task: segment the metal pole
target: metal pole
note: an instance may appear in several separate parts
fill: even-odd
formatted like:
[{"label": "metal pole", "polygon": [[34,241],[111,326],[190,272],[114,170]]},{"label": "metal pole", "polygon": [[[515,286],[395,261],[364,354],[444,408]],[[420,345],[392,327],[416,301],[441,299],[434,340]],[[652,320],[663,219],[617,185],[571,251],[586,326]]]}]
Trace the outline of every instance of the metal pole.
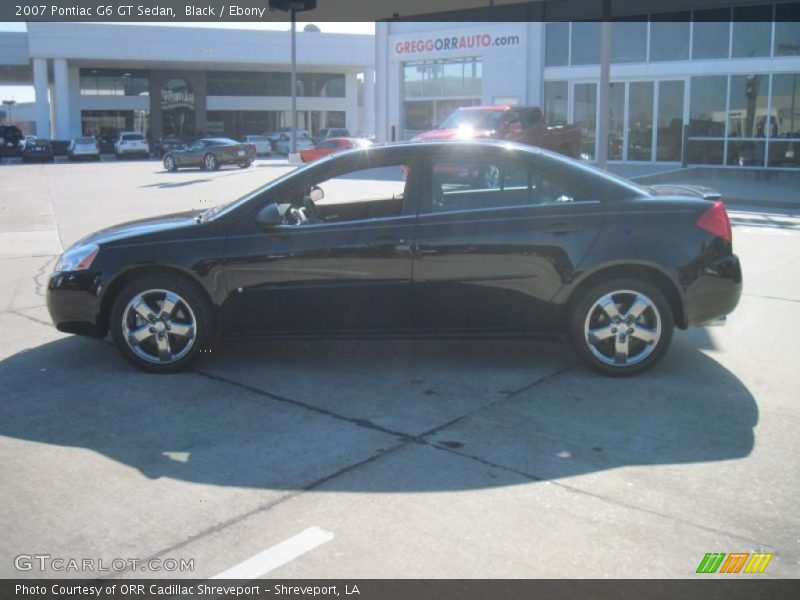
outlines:
[{"label": "metal pole", "polygon": [[[604,169],[607,167],[609,123],[610,63],[611,37],[610,0],[603,0],[603,12],[601,24],[600,53],[600,79],[598,87],[598,120],[596,158],[597,166]],[[622,125],[627,128],[627,123]]]},{"label": "metal pole", "polygon": [[296,139],[298,126],[297,113],[297,100],[296,96],[297,92],[296,53],[296,10],[291,8],[291,83],[292,99],[291,103],[292,119],[292,129],[290,143],[290,152],[293,154],[297,152]]}]

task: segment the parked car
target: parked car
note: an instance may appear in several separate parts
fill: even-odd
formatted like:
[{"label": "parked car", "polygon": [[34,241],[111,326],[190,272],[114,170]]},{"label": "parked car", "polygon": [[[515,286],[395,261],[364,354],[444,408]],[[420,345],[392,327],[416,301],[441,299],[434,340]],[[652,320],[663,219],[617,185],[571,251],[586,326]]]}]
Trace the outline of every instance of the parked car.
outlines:
[{"label": "parked car", "polygon": [[[290,154],[291,148],[291,134],[283,133],[278,139],[274,146],[276,153],[286,155]],[[296,142],[296,148],[298,152],[315,147],[312,139],[306,135],[302,134],[298,134]]]},{"label": "parked car", "polygon": [[162,158],[167,151],[185,149],[187,145],[186,140],[176,136],[163,136],[158,140],[154,146],[153,151],[158,158]]},{"label": "parked car", "polygon": [[[279,129],[275,131],[269,132],[265,134],[270,143],[272,152],[276,152],[276,143],[280,140],[282,136],[287,136],[291,132],[291,128],[287,127]],[[305,129],[297,129],[298,136],[310,137],[309,132]]]},{"label": "parked car", "polygon": [[149,145],[144,135],[138,132],[121,132],[115,142],[114,147],[114,151],[117,159],[131,156],[149,157]]},{"label": "parked car", "polygon": [[327,155],[354,148],[363,148],[373,145],[367,140],[356,138],[345,137],[343,138],[329,138],[319,143],[314,147],[305,149],[299,152],[302,162],[311,162]]},{"label": "parked car", "polygon": [[321,130],[318,134],[311,137],[317,145],[318,144],[327,139],[334,138],[347,138],[352,137],[349,130],[345,128],[327,128]]},{"label": "parked car", "polygon": [[40,161],[52,162],[54,159],[54,153],[52,145],[50,141],[45,139],[38,138],[34,140],[26,141],[21,150],[22,158],[23,162]]},{"label": "parked car", "polygon": [[[219,338],[250,335],[295,336],[407,335],[516,337],[565,332],[582,361],[603,374],[632,375],[655,365],[666,353],[675,328],[707,324],[735,310],[742,290],[742,276],[725,207],[714,191],[695,187],[642,186],[558,154],[518,143],[468,142],[393,144],[346,152],[300,168],[232,202],[201,211],[190,211],[123,224],[89,235],[66,250],[58,260],[47,287],[47,305],[54,324],[62,332],[104,336],[109,330],[123,356],[136,366],[154,373],[183,369]],[[435,176],[438,164],[500,171],[495,185]]]},{"label": "parked car", "polygon": [[266,156],[272,152],[272,147],[269,139],[264,135],[245,135],[240,138],[241,143],[251,144],[255,147],[256,155]]},{"label": "parked car", "polygon": [[199,167],[208,170],[215,170],[224,165],[234,164],[242,168],[247,168],[251,165],[255,157],[255,146],[244,144],[228,138],[204,138],[191,143],[187,148],[180,150],[173,150],[166,153],[163,158],[164,167],[168,171],[173,171],[185,167]]},{"label": "parked car", "polygon": [[433,130],[417,135],[414,141],[437,141],[455,139],[502,139],[542,147],[575,158],[579,156],[581,145],[581,134],[578,126],[550,126],[545,123],[544,114],[541,108],[534,106],[473,106],[458,108]]},{"label": "parked car", "polygon": [[81,158],[99,160],[100,156],[99,148],[96,140],[92,137],[78,137],[80,138],[75,138],[70,142],[67,153],[70,160],[75,160]]},{"label": "parked car", "polygon": [[0,148],[7,147],[18,147],[24,138],[21,130],[17,126],[11,125],[0,125]]}]

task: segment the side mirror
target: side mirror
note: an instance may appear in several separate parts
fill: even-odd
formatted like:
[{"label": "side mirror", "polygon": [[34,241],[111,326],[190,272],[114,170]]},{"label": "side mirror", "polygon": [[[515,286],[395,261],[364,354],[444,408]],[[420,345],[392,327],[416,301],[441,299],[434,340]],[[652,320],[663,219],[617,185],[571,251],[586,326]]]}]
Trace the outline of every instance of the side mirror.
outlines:
[{"label": "side mirror", "polygon": [[316,186],[312,186],[312,188],[310,189],[308,197],[315,203],[321,201],[324,197],[324,192],[321,187]]},{"label": "side mirror", "polygon": [[270,203],[261,209],[258,213],[256,219],[258,224],[265,228],[271,228],[283,224],[283,219],[278,206],[276,203]]}]

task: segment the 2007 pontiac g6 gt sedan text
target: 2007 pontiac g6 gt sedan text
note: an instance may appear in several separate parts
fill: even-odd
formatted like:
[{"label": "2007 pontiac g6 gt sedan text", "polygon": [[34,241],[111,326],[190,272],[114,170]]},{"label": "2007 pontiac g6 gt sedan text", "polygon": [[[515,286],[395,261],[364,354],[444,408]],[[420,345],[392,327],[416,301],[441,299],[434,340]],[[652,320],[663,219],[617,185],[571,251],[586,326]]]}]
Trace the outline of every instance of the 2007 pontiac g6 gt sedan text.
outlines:
[{"label": "2007 pontiac g6 gt sedan text", "polygon": [[548,151],[506,142],[472,141],[398,144],[349,151],[300,168],[235,201],[209,209],[165,216],[120,225],[88,236],[64,252],[49,280],[47,304],[56,327],[63,332],[104,336],[109,330],[123,355],[136,366],[159,373],[181,370],[219,339],[255,334],[273,336],[472,336],[503,337],[565,333],[584,362],[605,375],[632,375],[653,366],[666,352],[675,329],[716,321],[736,308],[742,289],[740,263],[733,253],[730,221],[718,194],[705,188],[654,186],[648,188]]}]

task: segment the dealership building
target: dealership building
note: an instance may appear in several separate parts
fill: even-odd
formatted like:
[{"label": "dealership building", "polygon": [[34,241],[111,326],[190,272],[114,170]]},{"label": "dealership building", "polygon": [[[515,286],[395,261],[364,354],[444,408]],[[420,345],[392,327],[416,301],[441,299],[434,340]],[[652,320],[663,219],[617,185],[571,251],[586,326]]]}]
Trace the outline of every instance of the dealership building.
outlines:
[{"label": "dealership building", "polygon": [[[582,130],[582,156],[590,160],[597,155],[600,64],[600,22],[559,17],[499,22],[377,22],[375,36],[302,32],[298,36],[300,126],[315,132],[324,127],[345,126],[355,134],[374,135],[378,141],[408,139],[440,122],[457,107],[472,105],[540,105],[551,125],[575,124]],[[728,0],[732,6],[668,13],[636,14],[611,24],[608,158],[613,161],[796,169],[800,164],[800,2],[752,3]],[[27,33],[0,33],[0,83],[33,83],[36,89],[35,129],[61,139],[80,134],[95,134],[102,128],[139,129],[155,137],[170,133],[189,136],[200,132],[234,135],[267,131],[290,125],[289,40],[288,32],[62,23],[29,23]],[[642,2],[628,2],[634,11]]]},{"label": "dealership building", "polygon": [[[81,135],[98,135],[105,131],[139,130],[154,140],[166,134],[189,138],[201,134],[241,135],[262,133],[291,125],[290,40],[288,31],[268,31],[80,23],[27,23],[27,32],[0,32],[0,85],[34,85],[36,99],[32,119],[36,135],[66,140]],[[306,31],[297,33],[297,103],[300,127],[315,132],[327,127],[346,127],[355,133],[368,131],[375,126],[366,115],[374,115],[374,39],[371,35],[337,34]]]},{"label": "dealership building", "polygon": [[[637,15],[611,23],[610,76],[608,157],[611,161],[681,163],[683,151],[689,164],[785,168],[800,167],[800,2],[782,2],[694,11]],[[529,104],[543,106],[550,125],[577,124],[583,132],[582,156],[593,159],[597,150],[600,25],[599,21],[569,22],[441,23],[387,22],[376,25],[377,135],[383,139],[406,139],[439,123],[458,106],[479,105]],[[684,126],[688,126],[688,140],[683,140]]]}]

